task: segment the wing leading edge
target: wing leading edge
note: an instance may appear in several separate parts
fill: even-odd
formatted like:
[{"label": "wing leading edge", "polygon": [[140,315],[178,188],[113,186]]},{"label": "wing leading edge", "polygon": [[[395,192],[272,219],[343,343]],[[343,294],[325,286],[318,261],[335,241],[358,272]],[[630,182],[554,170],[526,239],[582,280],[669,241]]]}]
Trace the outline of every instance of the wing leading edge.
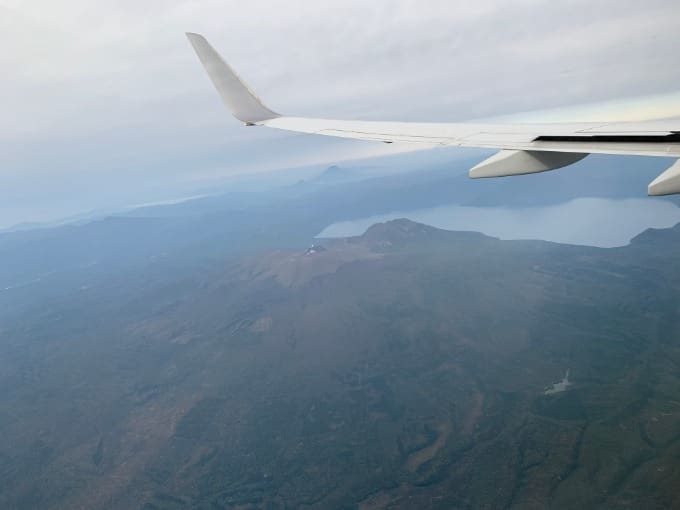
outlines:
[{"label": "wing leading edge", "polygon": [[[419,144],[424,147],[450,146],[500,149],[499,153],[475,166],[469,173],[472,178],[496,177],[548,171],[575,163],[591,153],[669,157],[680,158],[680,121],[663,121],[600,123],[492,124],[464,123],[426,123],[336,120],[296,117],[281,115],[268,108],[248,87],[203,36],[187,32],[188,38],[224,103],[234,116],[247,126],[258,125],[298,132],[389,143],[400,142]],[[649,195],[662,195],[680,193],[680,161],[676,163],[651,183],[648,188]]]}]

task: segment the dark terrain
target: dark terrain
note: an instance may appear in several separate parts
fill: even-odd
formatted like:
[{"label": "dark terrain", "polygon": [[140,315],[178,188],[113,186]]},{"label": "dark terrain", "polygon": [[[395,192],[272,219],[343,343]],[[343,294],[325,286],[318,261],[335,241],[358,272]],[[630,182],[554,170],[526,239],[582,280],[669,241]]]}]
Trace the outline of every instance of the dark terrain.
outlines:
[{"label": "dark terrain", "polygon": [[[226,207],[210,201],[183,205],[182,214],[160,210],[73,226],[0,235],[0,374],[0,508],[13,509],[505,509],[667,509],[680,507],[680,228],[646,231],[625,248],[601,249],[531,241],[502,241],[475,233],[447,232],[404,220],[375,225],[361,237],[323,242],[325,249],[306,251],[310,239],[345,208],[362,215],[411,190],[410,199],[447,191],[421,177],[420,188],[403,177],[390,188],[368,182],[350,196],[325,189],[306,196],[288,189],[275,197],[233,196]],[[569,371],[569,384],[563,392],[545,393]]]}]

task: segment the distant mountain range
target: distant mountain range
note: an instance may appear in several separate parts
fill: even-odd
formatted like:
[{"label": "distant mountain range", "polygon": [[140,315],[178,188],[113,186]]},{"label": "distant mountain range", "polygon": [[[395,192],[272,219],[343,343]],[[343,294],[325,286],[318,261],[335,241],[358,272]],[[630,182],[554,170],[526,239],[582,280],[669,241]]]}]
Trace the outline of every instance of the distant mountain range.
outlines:
[{"label": "distant mountain range", "polygon": [[[349,167],[333,165],[293,184],[279,177],[272,181],[268,174],[261,176],[251,175],[248,186],[234,185],[234,191],[203,190],[204,197],[120,210],[96,211],[49,223],[34,223],[20,224],[4,232],[82,223],[112,215],[175,217],[246,208],[310,194],[313,201],[322,192],[372,195],[372,214],[454,204],[480,206],[529,207],[555,204],[582,197],[625,198],[646,197],[647,185],[670,164],[665,158],[623,157],[592,155],[580,162],[567,168],[547,173],[496,179],[470,180],[466,172],[480,160],[480,156],[441,162],[442,154],[435,162],[426,154],[419,165],[418,154],[411,154],[404,167],[395,162],[394,157],[371,160],[360,166]],[[349,210],[338,220],[353,219],[355,211]],[[680,204],[680,198],[672,196],[660,198]],[[390,164],[395,165],[395,171],[390,171]],[[391,191],[393,196],[384,196]]]}]

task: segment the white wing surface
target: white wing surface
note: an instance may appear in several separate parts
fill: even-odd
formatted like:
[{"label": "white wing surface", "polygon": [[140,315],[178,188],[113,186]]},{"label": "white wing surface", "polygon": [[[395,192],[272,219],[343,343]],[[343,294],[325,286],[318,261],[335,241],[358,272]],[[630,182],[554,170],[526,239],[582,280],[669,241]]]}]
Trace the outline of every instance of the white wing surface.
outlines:
[{"label": "white wing surface", "polygon": [[[229,66],[203,36],[188,32],[187,36],[224,103],[234,116],[248,126],[259,125],[298,132],[389,143],[400,142],[419,144],[427,147],[444,146],[500,149],[500,152],[469,170],[472,178],[507,176],[539,172],[556,169],[576,162],[591,153],[669,157],[680,158],[680,120],[638,122],[514,124],[432,123],[336,120],[297,117],[281,115],[266,107]],[[680,163],[676,163],[651,183],[648,189],[649,195],[662,195],[680,193]]]}]

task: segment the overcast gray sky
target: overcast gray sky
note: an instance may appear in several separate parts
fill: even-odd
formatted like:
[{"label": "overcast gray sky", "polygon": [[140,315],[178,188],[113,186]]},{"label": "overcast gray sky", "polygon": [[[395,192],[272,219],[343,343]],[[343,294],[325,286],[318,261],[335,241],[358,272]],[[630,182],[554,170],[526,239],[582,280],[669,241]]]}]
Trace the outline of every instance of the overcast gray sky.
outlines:
[{"label": "overcast gray sky", "polygon": [[676,51],[680,44],[680,10],[677,0],[471,1],[326,0],[246,1],[123,0],[107,2],[87,0],[0,0],[0,67],[5,71],[0,83],[0,228],[21,221],[44,220],[85,210],[167,198],[206,187],[232,173],[344,160],[397,150],[383,144],[331,140],[254,128],[245,129],[227,114],[184,37],[184,31],[202,32],[274,110],[301,115],[388,120],[454,121],[643,96],[666,95],[680,90],[680,68]]}]

